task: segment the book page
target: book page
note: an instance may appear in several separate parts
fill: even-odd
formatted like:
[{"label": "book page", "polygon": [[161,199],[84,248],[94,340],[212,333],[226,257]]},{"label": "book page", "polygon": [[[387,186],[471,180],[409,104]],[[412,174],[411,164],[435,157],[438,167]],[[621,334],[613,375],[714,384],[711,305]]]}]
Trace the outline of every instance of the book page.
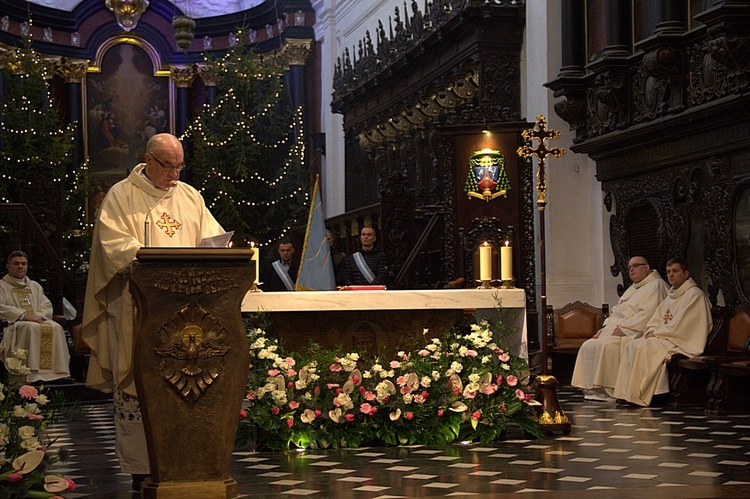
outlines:
[{"label": "book page", "polygon": [[235,231],[231,231],[223,234],[202,239],[199,243],[197,247],[210,247],[208,248],[226,247],[228,246]]}]

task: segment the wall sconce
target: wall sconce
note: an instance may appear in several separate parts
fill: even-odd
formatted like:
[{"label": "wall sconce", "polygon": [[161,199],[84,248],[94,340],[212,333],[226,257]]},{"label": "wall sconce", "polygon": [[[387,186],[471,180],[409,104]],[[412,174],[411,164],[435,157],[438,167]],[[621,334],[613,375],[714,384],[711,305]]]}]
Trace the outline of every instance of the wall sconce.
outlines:
[{"label": "wall sconce", "polygon": [[479,151],[475,151],[470,158],[467,178],[465,183],[464,190],[470,199],[474,197],[479,199],[483,199],[488,202],[493,199],[500,196],[507,197],[507,193],[511,188],[507,173],[504,167],[505,161],[503,154],[499,151],[486,148]]},{"label": "wall sconce", "polygon": [[149,6],[149,0],[106,0],[105,6],[114,13],[118,24],[124,31],[129,31],[135,28],[141,16]]}]

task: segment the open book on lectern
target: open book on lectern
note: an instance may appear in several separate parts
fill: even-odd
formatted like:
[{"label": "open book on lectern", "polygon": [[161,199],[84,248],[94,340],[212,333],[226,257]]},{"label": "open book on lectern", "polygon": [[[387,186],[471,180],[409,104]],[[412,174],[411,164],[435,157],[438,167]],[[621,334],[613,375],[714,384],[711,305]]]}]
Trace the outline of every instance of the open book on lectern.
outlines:
[{"label": "open book on lectern", "polygon": [[230,231],[223,234],[202,239],[196,247],[206,247],[210,248],[227,247],[231,241],[234,231]]}]

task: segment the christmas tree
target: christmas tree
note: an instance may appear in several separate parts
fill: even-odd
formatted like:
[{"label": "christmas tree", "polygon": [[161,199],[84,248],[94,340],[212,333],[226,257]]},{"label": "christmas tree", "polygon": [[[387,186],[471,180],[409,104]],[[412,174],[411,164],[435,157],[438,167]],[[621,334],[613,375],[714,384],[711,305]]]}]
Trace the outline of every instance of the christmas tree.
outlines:
[{"label": "christmas tree", "polygon": [[[86,168],[70,164],[75,123],[66,125],[62,117],[63,113],[50,90],[54,69],[52,61],[44,58],[31,48],[31,38],[26,38],[22,47],[6,50],[5,64],[0,67],[4,84],[0,125],[0,202],[20,203],[19,185],[28,179],[28,171],[40,164],[47,171],[35,172],[48,174],[61,184],[62,199],[58,201],[50,200],[50,206],[62,206],[60,222],[64,236],[62,242],[62,258],[68,270],[73,270],[88,257],[89,243],[85,236],[84,203],[86,196]],[[50,196],[49,191],[39,196]]]},{"label": "christmas tree", "polygon": [[251,242],[263,246],[273,244],[287,234],[291,228],[306,220],[308,199],[308,181],[304,166],[304,146],[302,132],[301,109],[293,109],[283,73],[284,61],[279,57],[260,57],[238,44],[223,57],[205,60],[208,69],[219,76],[220,93],[213,103],[207,103],[202,112],[185,133],[192,141],[194,157],[189,172],[192,182],[201,192],[210,210],[226,230],[235,230],[234,245],[249,246]]},{"label": "christmas tree", "polygon": [[32,50],[28,41],[24,49],[13,49],[9,51],[6,63],[1,69],[5,88],[2,97],[2,118],[0,122],[0,138],[2,145],[0,156],[0,174],[3,180],[0,184],[0,200],[7,202],[18,202],[18,187],[24,176],[24,172],[40,161],[44,162],[57,179],[65,179],[72,148],[72,126],[65,126],[50,94],[47,82],[51,77],[52,68],[45,64],[39,54]]}]

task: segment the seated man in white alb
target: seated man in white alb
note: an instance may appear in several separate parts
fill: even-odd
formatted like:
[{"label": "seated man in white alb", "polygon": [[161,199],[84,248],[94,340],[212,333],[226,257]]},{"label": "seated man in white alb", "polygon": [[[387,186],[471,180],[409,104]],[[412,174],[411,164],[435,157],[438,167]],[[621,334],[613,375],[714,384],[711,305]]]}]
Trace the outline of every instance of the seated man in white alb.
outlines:
[{"label": "seated man in white alb", "polygon": [[8,321],[9,325],[6,329],[0,347],[0,361],[13,357],[18,349],[28,350],[26,364],[30,371],[26,376],[25,382],[50,381],[70,376],[69,366],[70,356],[68,346],[62,326],[52,321],[53,309],[51,302],[44,294],[42,286],[27,277],[28,261],[26,254],[21,251],[14,251],[8,256],[7,265],[8,273],[0,281],[0,316]]},{"label": "seated man in white alb", "polygon": [[666,296],[669,288],[656,270],[652,270],[644,257],[634,255],[629,262],[629,276],[633,283],[624,293],[599,331],[590,339],[584,342],[579,351],[571,382],[572,386],[583,389],[585,399],[590,400],[607,400],[612,396],[620,362],[621,350],[629,342],[642,336],[646,325],[656,309]]},{"label": "seated man in white alb", "polygon": [[660,304],[646,326],[644,337],[631,342],[624,348],[615,384],[614,397],[636,405],[649,406],[654,395],[668,393],[669,387],[666,364],[674,354],[682,354],[688,357],[694,357],[702,354],[712,325],[712,319],[709,300],[705,294],[689,276],[689,270],[687,260],[676,258],[667,262],[667,275],[671,287],[665,300]]}]

